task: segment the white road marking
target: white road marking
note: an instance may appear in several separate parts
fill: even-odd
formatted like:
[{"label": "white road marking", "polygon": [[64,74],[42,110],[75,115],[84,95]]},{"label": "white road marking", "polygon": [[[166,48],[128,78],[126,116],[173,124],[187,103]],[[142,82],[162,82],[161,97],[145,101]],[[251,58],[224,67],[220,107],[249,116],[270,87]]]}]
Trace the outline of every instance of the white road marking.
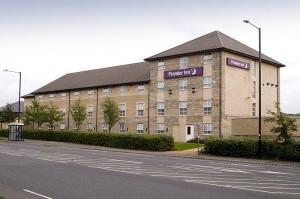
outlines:
[{"label": "white road marking", "polygon": [[190,180],[185,180],[186,182],[190,182],[195,183],[207,185],[223,187],[236,189],[252,191],[259,192],[275,194],[280,194],[295,195],[299,195],[300,193],[287,192],[269,191],[253,189],[240,187],[238,186],[225,185],[215,184],[205,182],[201,182]]},{"label": "white road marking", "polygon": [[47,196],[34,192],[27,189],[23,189],[23,191],[27,192],[40,197],[48,199],[54,199],[52,198]]}]

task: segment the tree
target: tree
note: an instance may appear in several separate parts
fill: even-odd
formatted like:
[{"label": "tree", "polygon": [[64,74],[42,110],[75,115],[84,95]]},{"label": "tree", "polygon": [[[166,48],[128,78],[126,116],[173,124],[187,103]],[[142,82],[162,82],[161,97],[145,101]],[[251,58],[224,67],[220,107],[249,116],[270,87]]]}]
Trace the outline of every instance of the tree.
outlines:
[{"label": "tree", "polygon": [[80,125],[82,124],[86,117],[86,108],[82,105],[81,104],[79,99],[71,108],[70,111],[70,113],[75,123],[75,125],[78,131],[79,129],[80,131]]},{"label": "tree", "polygon": [[32,113],[32,109],[30,107],[26,107],[25,110],[22,115],[22,121],[24,122],[25,126],[33,125],[34,123],[33,115]]},{"label": "tree", "polygon": [[46,109],[46,122],[48,123],[48,127],[52,130],[53,130],[53,128],[56,122],[58,122],[62,120],[62,115],[61,113],[55,105],[54,106],[52,102],[51,102],[50,106],[47,106]]},{"label": "tree", "polygon": [[275,106],[277,110],[277,112],[273,112],[269,110],[266,112],[272,116],[266,118],[265,121],[268,122],[275,123],[275,125],[276,126],[272,127],[271,132],[278,134],[277,136],[277,140],[284,143],[290,141],[291,137],[293,132],[297,131],[297,127],[295,123],[297,119],[287,116],[285,113],[281,112],[280,104],[278,103],[277,102]]},{"label": "tree", "polygon": [[16,115],[14,113],[12,106],[9,104],[7,104],[3,110],[2,110],[0,115],[1,123],[10,123],[15,121],[16,117]]},{"label": "tree", "polygon": [[118,105],[110,98],[106,98],[103,104],[103,110],[105,123],[108,125],[108,131],[111,132],[112,127],[120,120],[119,113],[120,111]]},{"label": "tree", "polygon": [[34,124],[35,123],[36,123],[38,127],[39,130],[42,126],[47,120],[47,111],[46,113],[47,106],[41,105],[38,101],[34,100],[33,102],[32,100],[32,105],[29,106],[30,112],[31,112],[31,116]]}]

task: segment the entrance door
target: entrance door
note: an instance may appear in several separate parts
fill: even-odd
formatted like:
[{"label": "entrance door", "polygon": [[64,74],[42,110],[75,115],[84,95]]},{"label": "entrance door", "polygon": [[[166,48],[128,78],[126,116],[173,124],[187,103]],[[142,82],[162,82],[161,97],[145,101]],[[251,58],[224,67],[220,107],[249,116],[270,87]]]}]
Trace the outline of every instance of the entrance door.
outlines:
[{"label": "entrance door", "polygon": [[194,138],[194,125],[187,125],[186,128],[186,141],[190,140]]}]

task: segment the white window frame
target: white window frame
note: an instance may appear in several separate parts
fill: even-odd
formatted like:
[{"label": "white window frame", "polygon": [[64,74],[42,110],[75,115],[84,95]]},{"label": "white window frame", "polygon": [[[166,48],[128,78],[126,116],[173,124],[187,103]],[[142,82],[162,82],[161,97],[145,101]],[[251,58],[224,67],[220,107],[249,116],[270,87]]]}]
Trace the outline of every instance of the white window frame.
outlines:
[{"label": "white window frame", "polygon": [[204,76],[203,79],[203,88],[211,88],[212,86],[212,76]]},{"label": "white window frame", "polygon": [[88,105],[90,106],[87,106],[87,111],[86,109],[87,113],[87,117],[89,118],[93,118],[94,107],[92,105]]},{"label": "white window frame", "polygon": [[203,114],[206,115],[211,115],[212,113],[212,100],[203,100]]},{"label": "white window frame", "polygon": [[94,93],[94,90],[88,90],[87,93],[88,97],[93,97]]},{"label": "white window frame", "polygon": [[60,114],[61,112],[62,119],[64,119],[66,115],[66,108],[65,107],[61,107],[60,110]]},{"label": "white window frame", "polygon": [[211,64],[212,62],[212,53],[210,52],[206,52],[208,53],[204,53],[204,58],[203,56],[204,64]]},{"label": "white window frame", "polygon": [[180,101],[179,104],[179,116],[186,116],[187,114],[187,108],[188,106],[186,101]]},{"label": "white window frame", "polygon": [[180,57],[179,62],[180,62],[179,66],[180,64],[180,69],[184,69],[188,67],[188,60],[189,62],[188,57]]},{"label": "white window frame", "polygon": [[252,103],[252,116],[255,117],[256,115],[256,103]]},{"label": "white window frame", "polygon": [[136,127],[137,133],[139,134],[143,134],[144,132],[144,124],[142,123],[138,123]]},{"label": "white window frame", "polygon": [[120,122],[119,125],[119,131],[120,133],[124,133],[126,130],[126,126],[124,122]]},{"label": "white window frame", "polygon": [[252,97],[255,98],[256,98],[256,81],[252,81]]},{"label": "white window frame", "polygon": [[101,127],[102,132],[108,132],[108,126],[109,128],[108,124],[104,123],[103,124],[102,122]]},{"label": "white window frame", "polygon": [[137,92],[140,93],[144,93],[145,89],[145,85],[143,83],[142,85],[138,85],[137,88]]},{"label": "white window frame", "polygon": [[165,114],[165,103],[163,102],[157,102],[157,115],[160,116],[164,116]]},{"label": "white window frame", "polygon": [[80,91],[75,91],[73,94],[76,99],[80,98]]},{"label": "white window frame", "polygon": [[[145,113],[145,103],[143,102],[137,102],[136,105],[136,116],[139,117],[144,117]],[[143,109],[140,108],[141,106],[142,108]]]},{"label": "white window frame", "polygon": [[109,88],[103,88],[103,91],[102,89],[103,96],[109,96]]},{"label": "white window frame", "polygon": [[127,87],[123,85],[124,86],[120,86],[120,95],[122,96],[126,95],[127,89]]},{"label": "white window frame", "polygon": [[61,93],[61,99],[64,100],[65,100],[67,95],[65,94],[67,93]]},{"label": "white window frame", "polygon": [[38,97],[38,101],[39,100],[43,99],[43,95],[39,95]]},{"label": "white window frame", "polygon": [[66,128],[65,124],[63,123],[61,123],[60,126],[60,130],[65,130]]},{"label": "white window frame", "polygon": [[159,92],[164,91],[165,86],[165,82],[163,81],[157,81],[157,89]]},{"label": "white window frame", "polygon": [[93,129],[93,123],[89,122],[89,124],[88,122],[86,128],[88,131],[92,131]]},{"label": "white window frame", "polygon": [[156,132],[159,134],[163,134],[165,131],[165,124],[163,123],[157,123],[156,128]]},{"label": "white window frame", "polygon": [[180,91],[184,91],[188,89],[188,80],[184,79],[180,79],[179,82],[179,89]]},{"label": "white window frame", "polygon": [[163,60],[159,60],[157,66],[159,70],[164,69],[165,69],[165,61]]},{"label": "white window frame", "polygon": [[211,135],[212,131],[212,124],[210,123],[203,123],[203,134],[206,135]]},{"label": "white window frame", "polygon": [[251,64],[251,73],[253,78],[257,77],[256,76],[256,62],[253,63],[255,64]]},{"label": "white window frame", "polygon": [[54,94],[49,94],[49,98],[51,101],[54,100],[55,96]]},{"label": "white window frame", "polygon": [[126,103],[119,103],[119,117],[126,117]]}]

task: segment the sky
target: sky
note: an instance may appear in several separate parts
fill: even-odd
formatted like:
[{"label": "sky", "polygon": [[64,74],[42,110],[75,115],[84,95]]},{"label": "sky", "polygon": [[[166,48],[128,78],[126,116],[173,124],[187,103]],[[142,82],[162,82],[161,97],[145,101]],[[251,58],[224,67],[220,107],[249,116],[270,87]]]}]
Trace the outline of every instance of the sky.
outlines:
[{"label": "sky", "polygon": [[8,102],[18,101],[18,74],[1,72],[6,69],[22,72],[22,96],[37,89],[67,73],[143,61],[143,59],[160,52],[213,31],[218,30],[257,50],[258,42],[257,30],[241,21],[248,18],[253,23],[262,28],[262,52],[287,66],[281,69],[281,105],[284,112],[291,113],[300,113],[300,62],[299,58],[300,34],[300,1],[292,0],[281,1],[277,0],[253,0],[249,1],[233,0],[220,1],[214,0],[207,1],[197,0],[129,0],[123,1],[110,0],[0,0],[0,107]]}]

